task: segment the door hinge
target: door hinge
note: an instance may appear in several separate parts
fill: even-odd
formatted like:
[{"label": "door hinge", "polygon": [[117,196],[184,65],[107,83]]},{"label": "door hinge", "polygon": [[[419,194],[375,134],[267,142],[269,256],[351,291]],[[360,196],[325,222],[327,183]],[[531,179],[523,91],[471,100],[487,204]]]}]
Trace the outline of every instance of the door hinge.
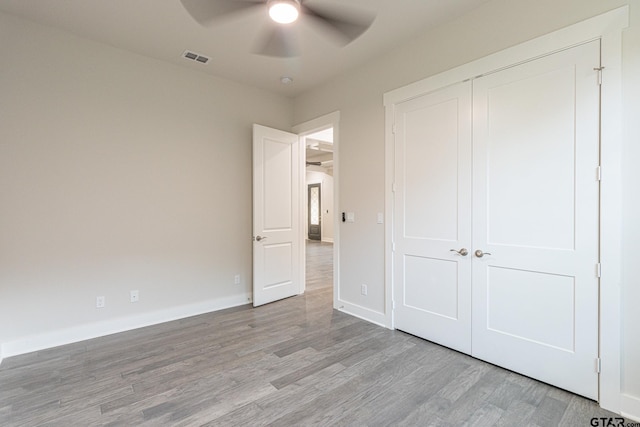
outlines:
[{"label": "door hinge", "polygon": [[397,187],[395,182],[393,182],[391,188],[392,186],[392,192],[396,192],[397,191]]},{"label": "door hinge", "polygon": [[595,68],[593,70],[598,72],[598,85],[602,85],[602,71],[606,68],[603,66]]},{"label": "door hinge", "polygon": [[396,124],[394,124],[396,123],[392,124],[392,134],[396,134]]},{"label": "door hinge", "polygon": [[395,303],[395,300],[392,300],[392,308],[394,311],[396,307]]},{"label": "door hinge", "polygon": [[392,242],[392,252],[395,252],[396,248],[395,242]]},{"label": "door hinge", "polygon": [[601,373],[602,367],[601,360],[600,358],[596,358],[596,371],[599,375]]},{"label": "door hinge", "polygon": [[596,276],[597,278],[601,278],[601,263],[597,263],[596,266]]},{"label": "door hinge", "polygon": [[601,166],[597,166],[596,171],[596,177],[597,181],[601,181],[602,177],[602,173]]}]

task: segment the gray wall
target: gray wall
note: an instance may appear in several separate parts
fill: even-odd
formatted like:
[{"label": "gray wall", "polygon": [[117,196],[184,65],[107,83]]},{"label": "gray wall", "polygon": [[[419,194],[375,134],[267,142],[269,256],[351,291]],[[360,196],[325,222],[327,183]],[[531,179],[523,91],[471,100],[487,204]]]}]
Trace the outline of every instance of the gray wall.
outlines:
[{"label": "gray wall", "polygon": [[[288,130],[292,124],[292,100],[133,54],[0,14],[0,195],[0,340],[7,353],[127,328],[146,323],[247,302],[251,295],[252,247],[251,150],[252,122]],[[106,308],[97,310],[94,303],[97,295],[106,296]],[[140,302],[129,303],[129,290],[140,290]],[[234,275],[241,274],[241,285],[234,284]]]}]

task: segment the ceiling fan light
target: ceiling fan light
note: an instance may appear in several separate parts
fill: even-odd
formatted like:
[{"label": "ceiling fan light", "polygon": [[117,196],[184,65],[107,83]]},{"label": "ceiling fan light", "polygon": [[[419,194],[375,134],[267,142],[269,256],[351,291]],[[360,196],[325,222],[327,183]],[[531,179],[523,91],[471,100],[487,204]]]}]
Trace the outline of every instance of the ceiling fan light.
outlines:
[{"label": "ceiling fan light", "polygon": [[273,21],[282,24],[288,24],[293,22],[298,19],[299,13],[299,3],[294,0],[278,0],[270,2],[269,9],[269,15]]}]

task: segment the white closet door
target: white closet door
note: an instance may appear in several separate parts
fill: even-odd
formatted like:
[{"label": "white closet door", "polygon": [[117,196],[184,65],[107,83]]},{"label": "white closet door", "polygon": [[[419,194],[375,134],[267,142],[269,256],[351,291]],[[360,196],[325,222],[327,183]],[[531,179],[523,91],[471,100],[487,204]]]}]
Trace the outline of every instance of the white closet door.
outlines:
[{"label": "white closet door", "polygon": [[473,84],[474,139],[473,184],[473,249],[491,253],[480,257],[473,254],[473,352],[474,356],[596,400],[598,388],[596,361],[598,354],[598,232],[599,96],[598,73],[593,69],[599,67],[599,41],[580,46],[476,79]]},{"label": "white closet door", "polygon": [[471,250],[471,83],[465,82],[395,105],[395,166],[394,221],[394,320],[396,328],[466,353],[471,353],[471,263],[469,257],[453,251]]}]

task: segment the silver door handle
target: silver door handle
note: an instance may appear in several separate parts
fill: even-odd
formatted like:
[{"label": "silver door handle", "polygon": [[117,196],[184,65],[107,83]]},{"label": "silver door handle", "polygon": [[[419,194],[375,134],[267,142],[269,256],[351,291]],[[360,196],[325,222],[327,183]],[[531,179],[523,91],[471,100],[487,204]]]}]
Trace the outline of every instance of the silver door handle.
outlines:
[{"label": "silver door handle", "polygon": [[464,256],[468,255],[468,250],[466,248],[462,248],[459,250],[451,249],[449,250],[457,253],[462,256]]},{"label": "silver door handle", "polygon": [[262,240],[267,239],[266,235],[265,237],[259,235],[255,237],[255,240],[258,241],[258,242]]},{"label": "silver door handle", "polygon": [[491,253],[487,252],[483,252],[483,251],[479,249],[475,251],[475,256],[479,258],[481,258],[485,255],[491,255]]}]

